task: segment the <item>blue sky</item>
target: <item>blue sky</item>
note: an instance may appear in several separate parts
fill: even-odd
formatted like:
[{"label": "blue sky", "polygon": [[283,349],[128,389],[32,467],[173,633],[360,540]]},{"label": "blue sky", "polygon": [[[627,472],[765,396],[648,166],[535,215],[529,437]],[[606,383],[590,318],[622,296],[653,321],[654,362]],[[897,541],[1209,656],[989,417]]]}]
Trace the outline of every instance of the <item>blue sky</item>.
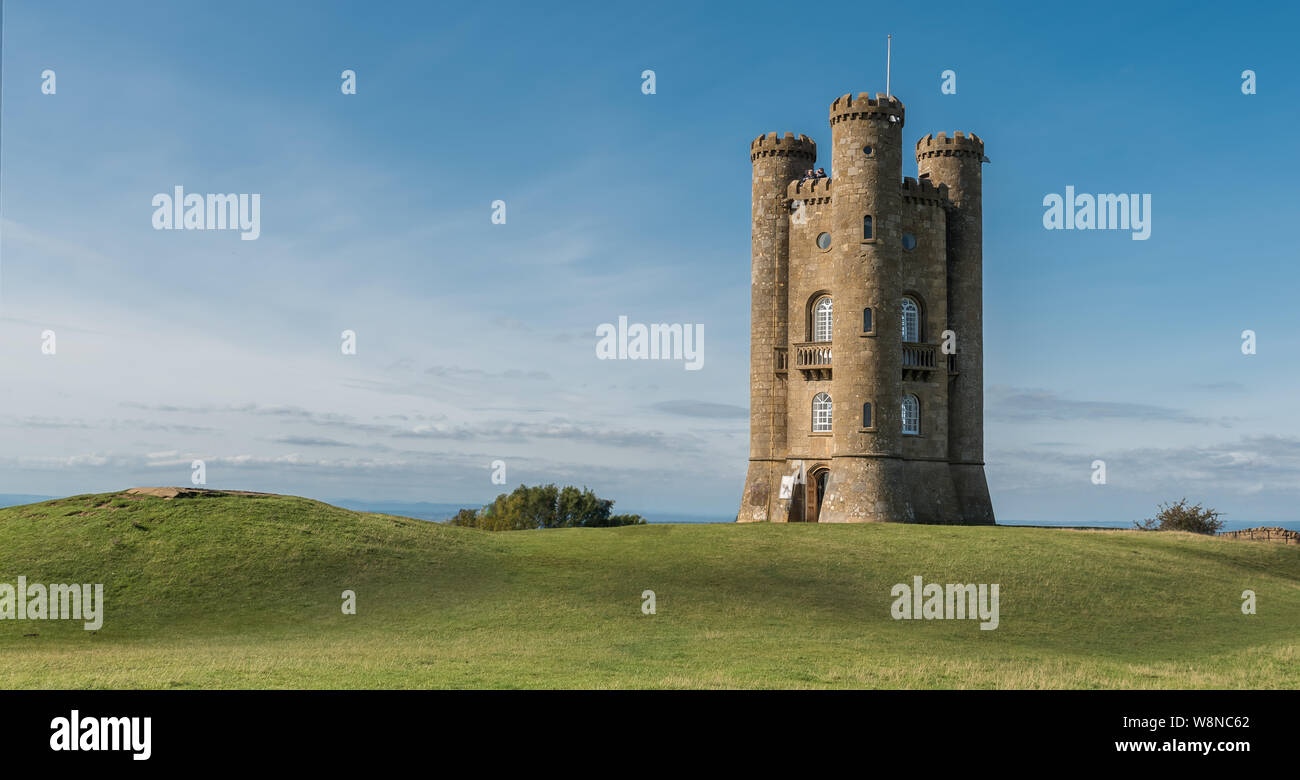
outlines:
[{"label": "blue sky", "polygon": [[[1070,13],[1033,4],[694,4],[291,4],[4,3],[0,177],[0,492],[63,494],[188,482],[191,459],[206,460],[208,485],[338,498],[482,502],[497,494],[488,464],[504,459],[509,483],[584,483],[628,511],[734,515],[747,458],[750,139],[767,131],[806,133],[828,148],[827,106],[844,92],[884,91],[884,35],[894,34],[892,90],[907,105],[906,142],[933,131],[974,131],[985,139],[985,307],[986,461],[995,510],[1002,522],[1129,522],[1184,494],[1250,525],[1295,520],[1300,478],[1294,217],[1297,68],[1290,37],[1298,12],[1268,5],[1092,4]],[[151,198],[180,184],[189,192],[261,193],[261,238],[252,242],[226,231],[154,231]],[[1042,198],[1072,185],[1079,192],[1151,193],[1152,237],[1134,242],[1127,232],[1044,231]],[[594,329],[623,315],[632,321],[703,324],[705,368],[686,372],[679,361],[597,361]],[[357,71],[357,95],[340,94],[342,69]],[[342,330],[357,331],[357,355],[339,353]],[[1108,485],[1091,484],[1091,461],[1107,461]],[[1257,331],[1258,355],[1241,354],[1242,330]],[[957,94],[940,94],[942,70],[957,72]],[[1257,72],[1258,94],[1242,95],[1242,70]],[[57,94],[42,95],[40,73],[56,70]],[[56,331],[57,355],[40,353],[44,329]],[[491,224],[492,201],[507,202],[507,224]],[[641,94],[642,70],[655,70],[657,94]]]}]

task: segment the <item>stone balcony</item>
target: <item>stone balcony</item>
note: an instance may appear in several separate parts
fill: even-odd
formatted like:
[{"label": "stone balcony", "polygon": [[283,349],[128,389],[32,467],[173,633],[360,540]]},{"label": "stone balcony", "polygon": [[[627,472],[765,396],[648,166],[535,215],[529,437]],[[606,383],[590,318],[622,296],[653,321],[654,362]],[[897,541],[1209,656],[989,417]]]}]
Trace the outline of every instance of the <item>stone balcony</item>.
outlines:
[{"label": "stone balcony", "polygon": [[[939,352],[938,345],[912,342],[905,342],[902,346],[901,364],[903,380],[928,380],[939,367]],[[945,361],[945,372],[948,367]]]},{"label": "stone balcony", "polygon": [[790,345],[795,355],[794,365],[803,375],[805,379],[830,379],[832,372],[832,351],[830,342],[804,342]]},{"label": "stone balcony", "polygon": [[[799,370],[805,380],[823,380],[832,378],[832,344],[828,342],[806,342],[792,344],[787,347],[775,347],[775,373],[785,375],[791,367]],[[956,375],[955,366],[951,356],[942,356],[937,344],[907,342],[902,345],[901,355],[902,379],[926,381],[942,368],[945,373]],[[793,352],[793,361],[789,358]]]}]

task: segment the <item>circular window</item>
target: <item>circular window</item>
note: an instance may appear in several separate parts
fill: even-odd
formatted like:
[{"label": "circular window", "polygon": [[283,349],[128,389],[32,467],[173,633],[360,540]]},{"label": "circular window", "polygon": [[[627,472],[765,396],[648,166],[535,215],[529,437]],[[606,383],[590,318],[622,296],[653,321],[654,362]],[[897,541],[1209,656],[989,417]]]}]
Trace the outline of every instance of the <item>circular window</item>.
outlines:
[{"label": "circular window", "polygon": [[863,151],[866,156],[871,156],[873,153],[873,147],[869,145],[863,146]]},{"label": "circular window", "polygon": [[831,235],[827,232],[821,232],[816,239],[816,244],[820,250],[828,250],[831,246]]},{"label": "circular window", "polygon": [[917,243],[916,238],[913,234],[907,233],[902,236],[902,244],[904,249],[910,251],[916,248]]}]

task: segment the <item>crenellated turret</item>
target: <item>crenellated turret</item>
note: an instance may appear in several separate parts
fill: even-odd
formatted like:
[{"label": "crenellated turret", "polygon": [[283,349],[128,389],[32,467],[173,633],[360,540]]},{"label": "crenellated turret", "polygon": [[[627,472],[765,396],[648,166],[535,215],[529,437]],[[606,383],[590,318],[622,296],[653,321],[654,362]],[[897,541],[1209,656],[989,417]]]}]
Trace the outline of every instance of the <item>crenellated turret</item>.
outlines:
[{"label": "crenellated turret", "polygon": [[[898,398],[901,394],[901,339],[898,303],[902,294],[900,277],[902,138],[905,110],[900,100],[884,95],[845,95],[831,103],[832,167],[835,185],[831,214],[834,367],[830,393],[833,404],[833,454],[827,491],[820,513],[819,522],[863,522],[901,519],[906,513],[901,457]],[[864,311],[872,310],[873,332],[864,336]],[[870,404],[872,420],[864,420],[864,407]]]},{"label": "crenellated turret", "polygon": [[986,161],[984,143],[976,134],[965,135],[960,131],[949,137],[944,133],[924,136],[915,146],[919,173],[937,183],[946,184],[951,202],[947,218],[948,284],[948,327],[956,334],[956,354],[952,356],[952,377],[949,390],[948,456],[963,522],[970,524],[992,524],[994,519],[984,468],[983,425],[982,252],[982,164]]},{"label": "crenellated turret", "polygon": [[787,186],[816,164],[816,144],[805,135],[767,133],[755,139],[750,146],[752,168],[751,340],[750,460],[739,518],[742,522],[771,520],[786,457],[786,387],[783,373],[788,326],[787,320],[789,244],[790,226]]}]

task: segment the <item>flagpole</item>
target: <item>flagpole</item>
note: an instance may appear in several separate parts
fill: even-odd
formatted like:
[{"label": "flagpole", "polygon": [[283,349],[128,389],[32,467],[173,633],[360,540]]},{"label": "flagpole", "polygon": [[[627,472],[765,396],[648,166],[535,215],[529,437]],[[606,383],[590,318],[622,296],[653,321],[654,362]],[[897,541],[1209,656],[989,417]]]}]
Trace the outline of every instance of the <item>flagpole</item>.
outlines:
[{"label": "flagpole", "polygon": [[887,96],[892,97],[892,93],[890,87],[890,74],[892,62],[892,34],[887,35],[887,65],[886,88]]}]

